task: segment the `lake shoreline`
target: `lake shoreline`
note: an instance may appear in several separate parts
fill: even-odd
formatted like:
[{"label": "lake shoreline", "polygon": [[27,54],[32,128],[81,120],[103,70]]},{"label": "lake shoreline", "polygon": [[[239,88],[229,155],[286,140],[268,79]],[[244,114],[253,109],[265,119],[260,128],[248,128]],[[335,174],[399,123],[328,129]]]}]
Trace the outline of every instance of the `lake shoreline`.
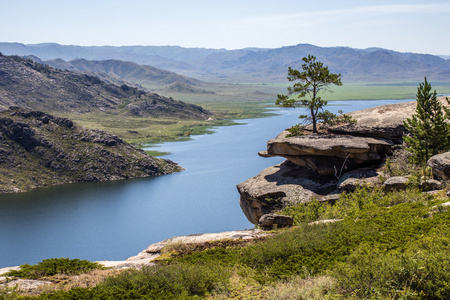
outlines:
[{"label": "lake shoreline", "polygon": [[[3,256],[0,260],[0,267],[27,263],[34,264],[45,259],[55,257],[67,257],[98,261],[102,259],[109,261],[120,261],[150,244],[175,236],[181,236],[199,232],[221,232],[253,228],[239,207],[239,195],[235,185],[259,173],[263,169],[282,162],[281,158],[260,158],[257,153],[267,147],[267,140],[273,138],[286,128],[296,123],[301,110],[279,110],[279,114],[270,118],[244,119],[246,126],[220,126],[215,134],[196,136],[185,143],[165,143],[157,150],[174,153],[165,157],[174,161],[187,170],[169,175],[125,180],[70,184],[38,189],[25,193],[0,195],[0,225],[4,230],[4,234],[0,235]],[[396,100],[334,102],[328,109],[332,110],[343,109],[347,112],[400,101]]]},{"label": "lake shoreline", "polygon": [[[228,231],[217,233],[204,233],[194,234],[172,237],[150,245],[136,255],[123,260],[113,261],[107,260],[95,261],[107,268],[119,269],[123,269],[135,267],[141,267],[147,265],[151,265],[153,260],[158,258],[165,247],[171,244],[177,244],[181,243],[186,244],[199,244],[213,241],[226,240],[234,240],[238,239],[249,240],[261,237],[267,236],[271,233],[255,228],[251,229]],[[18,270],[21,266],[12,266],[10,267],[6,267],[0,268],[0,283],[7,278],[2,274],[4,274],[12,270]]]}]

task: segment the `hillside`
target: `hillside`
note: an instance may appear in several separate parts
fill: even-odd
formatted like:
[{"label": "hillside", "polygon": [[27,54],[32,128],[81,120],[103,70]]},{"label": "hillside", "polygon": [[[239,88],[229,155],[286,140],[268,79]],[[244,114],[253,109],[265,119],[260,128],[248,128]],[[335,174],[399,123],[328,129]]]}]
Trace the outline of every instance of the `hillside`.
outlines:
[{"label": "hillside", "polygon": [[16,106],[53,113],[78,114],[101,112],[116,115],[127,116],[166,117],[188,119],[208,119],[212,114],[199,106],[178,101],[151,93],[126,85],[119,86],[107,83],[95,76],[56,69],[35,62],[30,59],[24,59],[17,56],[6,56],[0,55],[0,108],[6,109],[10,106]]},{"label": "hillside", "polygon": [[61,58],[65,60],[73,60],[81,58],[91,60],[103,60],[112,59],[132,62],[144,65],[148,65],[203,80],[219,82],[284,82],[288,66],[299,68],[301,64],[301,58],[310,54],[314,55],[334,72],[341,72],[345,82],[361,82],[374,81],[379,82],[400,81],[413,81],[422,80],[425,75],[430,81],[441,82],[450,82],[450,61],[434,55],[410,53],[403,53],[379,48],[357,49],[346,47],[322,47],[306,44],[301,44],[273,49],[266,49],[250,48],[234,50],[219,49],[185,48],[174,46],[133,46],[113,47],[109,46],[99,47],[66,46],[55,44],[43,44],[27,45],[16,43],[0,43],[0,51],[6,54],[29,55],[34,55],[46,60]]},{"label": "hillside", "polygon": [[[67,62],[61,59],[47,60],[45,63],[56,68],[79,72],[94,73],[106,81],[110,78],[122,79],[126,81],[141,85],[150,87],[155,86],[162,86],[177,83],[193,86],[198,86],[207,83],[204,83],[196,79],[185,77],[172,72],[145,65],[141,65],[127,61],[113,60],[91,61],[84,59],[78,59]],[[101,77],[104,73],[108,76]]]},{"label": "hillside", "polygon": [[178,166],[171,161],[153,158],[143,151],[132,146],[116,136],[103,131],[86,129],[76,125],[69,119],[57,117],[37,111],[33,111],[16,107],[0,112],[0,138],[1,142],[0,155],[0,193],[11,192],[22,192],[38,187],[74,182],[114,180],[168,174],[179,170]]}]

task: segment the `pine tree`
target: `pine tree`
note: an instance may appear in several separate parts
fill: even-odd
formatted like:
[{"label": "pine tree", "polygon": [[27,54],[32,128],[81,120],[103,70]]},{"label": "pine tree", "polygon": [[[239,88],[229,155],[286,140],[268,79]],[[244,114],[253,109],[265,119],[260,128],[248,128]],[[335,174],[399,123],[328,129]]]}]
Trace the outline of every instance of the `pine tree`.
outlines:
[{"label": "pine tree", "polygon": [[[311,115],[302,115],[298,118],[306,119],[310,119],[313,126],[313,132],[317,134],[317,122],[320,117],[319,112],[323,111],[323,107],[327,105],[327,101],[318,96],[319,92],[329,90],[330,85],[342,86],[341,74],[330,73],[327,66],[324,66],[322,62],[316,61],[316,56],[308,55],[308,57],[303,57],[304,64],[302,66],[302,73],[298,70],[289,67],[288,72],[288,81],[300,81],[293,84],[293,86],[288,88],[289,95],[279,95],[276,104],[285,107],[294,107],[298,105],[306,107],[309,111]],[[298,94],[298,99],[289,98],[291,94]],[[305,98],[307,96],[310,98]]]},{"label": "pine tree", "polygon": [[[444,107],[442,103],[437,99],[436,92],[431,93],[431,85],[427,83],[426,76],[423,84],[422,82],[417,89],[416,99],[417,103],[415,113],[412,117],[407,119],[404,123],[405,128],[409,131],[409,135],[403,137],[404,142],[408,145],[407,150],[413,154],[411,161],[416,164],[425,165],[430,157],[450,148],[449,138],[450,132],[450,126],[446,121],[450,116],[450,110]],[[450,103],[447,98],[447,102]]]}]

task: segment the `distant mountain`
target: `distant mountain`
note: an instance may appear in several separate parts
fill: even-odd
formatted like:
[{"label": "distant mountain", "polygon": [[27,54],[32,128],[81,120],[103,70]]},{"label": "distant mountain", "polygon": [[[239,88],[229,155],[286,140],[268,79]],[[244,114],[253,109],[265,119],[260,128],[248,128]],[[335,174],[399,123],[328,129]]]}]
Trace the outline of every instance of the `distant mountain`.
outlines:
[{"label": "distant mountain", "polygon": [[420,81],[426,76],[431,81],[450,82],[450,60],[434,55],[397,52],[380,48],[357,49],[346,47],[322,47],[306,44],[270,49],[249,48],[236,50],[192,48],[184,48],[176,46],[133,46],[113,47],[109,46],[99,47],[66,46],[57,44],[43,44],[27,45],[15,43],[0,43],[0,51],[6,54],[29,55],[35,55],[44,60],[60,58],[66,60],[84,59],[91,60],[116,60],[129,61],[143,65],[148,65],[205,81],[228,82],[269,82],[286,81],[288,67],[300,68],[302,63],[301,58],[311,54],[328,66],[332,72],[341,73],[344,81],[376,82],[397,81]]},{"label": "distant mountain", "polygon": [[[0,107],[5,109],[11,106],[16,106],[53,113],[61,112],[68,113],[104,112],[119,115],[146,116],[157,117],[161,116],[177,118],[196,119],[205,119],[211,116],[210,112],[196,105],[186,103],[143,91],[139,89],[125,84],[120,86],[104,82],[96,76],[57,69],[36,62],[30,59],[26,59],[16,56],[6,56],[0,55]],[[128,65],[124,62],[123,67]]]},{"label": "distant mountain", "polygon": [[[168,71],[145,65],[141,65],[127,61],[114,60],[92,61],[84,59],[73,60],[68,62],[61,59],[47,60],[45,63],[53,67],[61,69],[66,69],[71,71],[86,72],[90,72],[95,73],[103,79],[108,80],[112,77],[116,79],[120,79],[137,84],[151,87],[152,86],[170,85],[176,82],[188,85],[197,86],[202,84],[202,82],[196,79],[179,75],[173,72]],[[104,73],[108,76],[101,77]]]}]

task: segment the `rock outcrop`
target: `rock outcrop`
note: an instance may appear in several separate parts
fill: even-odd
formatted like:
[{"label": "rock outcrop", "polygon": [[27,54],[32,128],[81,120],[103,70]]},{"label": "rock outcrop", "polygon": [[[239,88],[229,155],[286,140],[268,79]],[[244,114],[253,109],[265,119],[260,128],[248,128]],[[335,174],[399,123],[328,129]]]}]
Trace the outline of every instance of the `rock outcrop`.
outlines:
[{"label": "rock outcrop", "polygon": [[[356,124],[342,124],[325,128],[318,134],[311,133],[296,137],[288,137],[288,131],[283,131],[274,139],[268,141],[266,151],[258,152],[261,157],[281,156],[287,159],[284,163],[263,170],[260,174],[237,185],[240,196],[240,206],[250,222],[257,224],[262,216],[273,212],[287,205],[306,202],[314,198],[320,201],[335,201],[339,193],[343,191],[351,191],[364,182],[370,185],[380,185],[379,174],[375,170],[382,162],[386,155],[390,154],[402,144],[402,138],[405,133],[403,122],[415,113],[416,101],[380,106],[348,113],[356,120]],[[450,176],[450,171],[446,173],[444,163],[433,162],[436,167],[436,173],[440,176]]]},{"label": "rock outcrop", "polygon": [[[156,258],[160,256],[163,249],[167,246],[173,244],[199,244],[213,241],[228,240],[236,240],[240,239],[245,240],[251,240],[262,237],[265,237],[271,234],[258,229],[252,229],[250,230],[246,230],[230,231],[218,233],[212,233],[192,234],[190,235],[173,237],[154,244],[150,245],[144,250],[139,253],[135,256],[129,258],[125,261],[120,262],[125,264],[130,263],[136,265],[136,264],[149,263]],[[99,262],[106,266],[118,266],[116,262],[105,262]]]},{"label": "rock outcrop", "polygon": [[323,175],[335,175],[340,173],[343,168],[346,170],[354,169],[359,166],[378,162],[382,160],[383,156],[391,152],[394,142],[387,139],[338,134],[331,133],[325,134],[310,134],[298,137],[286,137],[290,132],[284,131],[274,139],[267,142],[267,151],[259,154],[262,156],[281,156],[300,166],[306,167],[314,170]]},{"label": "rock outcrop", "polygon": [[359,186],[365,184],[371,186],[381,185],[381,181],[379,178],[382,173],[370,168],[360,168],[362,169],[357,169],[346,173],[342,176],[337,184],[338,189],[344,191],[350,192],[355,190]]},{"label": "rock outcrop", "polygon": [[240,206],[250,222],[257,225],[262,215],[270,213],[287,205],[291,204],[307,202],[313,197],[322,197],[332,192],[336,187],[337,179],[333,176],[322,176],[310,169],[296,165],[289,161],[286,161],[278,165],[267,168],[255,177],[251,178],[244,182],[236,185],[241,195]]},{"label": "rock outcrop", "polygon": [[416,101],[378,106],[354,112],[348,113],[353,119],[357,120],[357,123],[353,124],[336,125],[329,128],[330,131],[334,133],[356,135],[370,137],[377,137],[385,139],[396,140],[400,143],[405,131],[403,122],[414,114],[416,106]]},{"label": "rock outcrop", "polygon": [[177,164],[171,161],[153,158],[140,149],[135,148],[118,137],[103,131],[86,129],[75,125],[71,120],[57,117],[38,111],[32,111],[15,107],[0,112],[0,192],[22,192],[37,187],[73,182],[113,180],[167,174],[180,170]]},{"label": "rock outcrop", "polygon": [[408,177],[400,176],[394,176],[396,177],[391,177],[384,182],[383,186],[386,191],[405,190],[407,187],[409,180],[409,178]]},{"label": "rock outcrop", "polygon": [[259,226],[263,227],[264,228],[276,228],[289,227],[293,225],[293,217],[289,216],[281,215],[271,213],[269,214],[262,215],[258,222]]}]

